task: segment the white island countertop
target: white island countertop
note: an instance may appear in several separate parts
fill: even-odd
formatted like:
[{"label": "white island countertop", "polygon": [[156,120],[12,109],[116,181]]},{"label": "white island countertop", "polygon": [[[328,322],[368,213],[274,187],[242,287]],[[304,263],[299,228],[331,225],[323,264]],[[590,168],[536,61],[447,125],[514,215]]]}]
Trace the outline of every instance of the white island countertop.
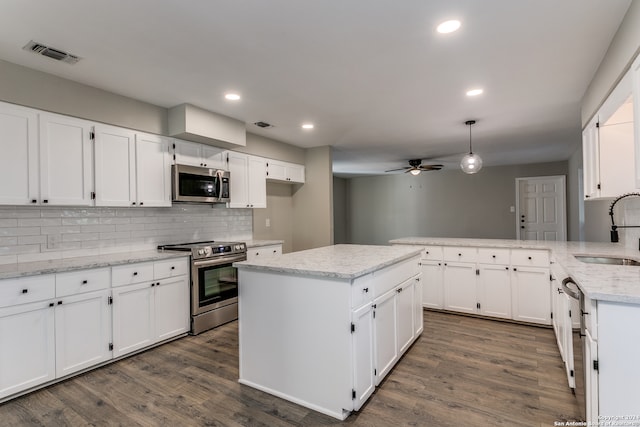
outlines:
[{"label": "white island countertop", "polygon": [[298,275],[328,277],[351,280],[419,254],[422,249],[408,246],[346,245],[342,244],[294,252],[275,257],[267,257],[250,261],[235,262],[234,266],[240,269],[253,269]]},{"label": "white island countertop", "polygon": [[626,266],[595,264],[585,263],[576,259],[573,255],[608,256],[630,258],[640,261],[640,250],[627,248],[617,243],[577,242],[555,241],[535,241],[500,239],[435,238],[427,237],[407,237],[391,240],[390,244],[401,245],[488,247],[519,249],[543,249],[550,250],[553,260],[559,263],[572,278],[583,292],[592,299],[627,303],[640,304],[640,266]]}]

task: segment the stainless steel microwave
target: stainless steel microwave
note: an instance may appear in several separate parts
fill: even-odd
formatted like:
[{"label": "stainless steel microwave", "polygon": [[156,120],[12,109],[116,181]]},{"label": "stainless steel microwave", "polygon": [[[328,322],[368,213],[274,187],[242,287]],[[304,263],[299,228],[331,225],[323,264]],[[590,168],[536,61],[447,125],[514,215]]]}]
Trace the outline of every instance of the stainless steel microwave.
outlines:
[{"label": "stainless steel microwave", "polygon": [[176,202],[216,203],[219,202],[230,202],[230,197],[229,187],[230,181],[230,172],[218,169],[185,165],[172,165],[172,200]]}]

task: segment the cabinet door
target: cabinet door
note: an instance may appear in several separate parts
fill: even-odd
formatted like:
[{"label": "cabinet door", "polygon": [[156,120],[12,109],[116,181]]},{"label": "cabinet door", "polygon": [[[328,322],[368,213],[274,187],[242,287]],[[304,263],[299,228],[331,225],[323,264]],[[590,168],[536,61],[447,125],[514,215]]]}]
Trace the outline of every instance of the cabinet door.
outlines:
[{"label": "cabinet door", "polygon": [[510,274],[508,266],[502,265],[491,265],[479,264],[478,289],[478,298],[480,305],[480,313],[487,316],[511,319],[511,287]]},{"label": "cabinet door", "polygon": [[287,179],[286,163],[273,160],[267,160],[267,178],[273,180],[284,181],[288,180]]},{"label": "cabinet door", "polygon": [[[565,293],[559,294],[558,308],[561,310],[557,313],[560,321],[559,330],[561,336],[564,358],[563,356],[568,383],[570,388],[575,389],[576,383],[574,365],[573,331],[570,310],[570,302],[571,298]],[[581,351],[581,349],[577,347],[576,351]]]},{"label": "cabinet door", "polygon": [[583,362],[585,365],[585,380],[586,419],[588,425],[598,425],[599,406],[598,383],[598,371],[594,367],[594,361],[598,360],[598,352],[597,341],[594,340],[589,330],[586,330],[584,346],[584,358]]},{"label": "cabinet door", "polygon": [[255,208],[266,208],[266,160],[263,158],[250,155],[248,163],[248,190],[250,207]]},{"label": "cabinet door", "polygon": [[204,166],[202,157],[201,144],[177,139],[173,141],[174,155],[174,163],[178,164],[196,166]]},{"label": "cabinet door", "polygon": [[55,379],[54,318],[53,302],[39,302],[0,309],[0,399],[49,381]]},{"label": "cabinet door", "polygon": [[202,162],[204,167],[212,168],[217,169],[228,170],[227,162],[226,159],[227,151],[221,148],[207,145],[202,145],[201,149],[202,155]]},{"label": "cabinet door", "polygon": [[441,309],[444,307],[443,273],[442,261],[429,261],[421,260],[422,284],[423,284],[422,297],[422,307]]},{"label": "cabinet door", "polygon": [[382,380],[394,365],[398,358],[397,345],[397,329],[396,290],[392,289],[374,300],[374,337],[376,385],[379,385]]},{"label": "cabinet door", "polygon": [[372,307],[369,303],[352,312],[353,333],[352,335],[353,361],[354,387],[356,394],[354,402],[354,410],[359,410],[373,392],[375,388],[374,378],[373,329]]},{"label": "cabinet door", "polygon": [[155,313],[155,338],[160,341],[188,332],[190,317],[189,284],[187,276],[183,276],[174,278],[161,280],[155,285],[155,305],[154,309]]},{"label": "cabinet door", "polygon": [[5,154],[0,157],[0,204],[13,205],[22,205],[39,203],[39,183],[38,178],[39,174],[38,141],[38,116],[37,111],[0,102],[0,151]]},{"label": "cabinet door", "polygon": [[303,165],[289,164],[287,170],[288,180],[295,183],[305,183],[305,168]]},{"label": "cabinet door", "polygon": [[118,357],[153,344],[155,340],[155,322],[156,316],[153,301],[155,283],[146,282],[138,284],[114,288],[112,289],[113,297],[112,313],[113,317],[113,356]]},{"label": "cabinet door", "polygon": [[414,299],[413,303],[414,317],[414,336],[416,337],[420,335],[423,331],[424,327],[423,312],[423,307],[421,301],[423,301],[423,282],[422,277],[418,277],[414,286]]},{"label": "cabinet door", "polygon": [[111,339],[111,308],[108,302],[109,290],[100,291],[60,298],[56,300],[55,316],[56,358],[56,376],[61,377],[111,359],[112,353],[109,347]]},{"label": "cabinet door", "polygon": [[415,332],[414,323],[415,316],[414,303],[414,288],[416,281],[414,277],[406,281],[396,288],[397,332],[397,344],[399,357],[409,348],[413,340]]},{"label": "cabinet door", "polygon": [[640,188],[640,56],[638,56],[632,65],[630,70],[632,82],[632,87],[633,99],[635,104],[633,110],[634,135],[635,171],[635,188]]},{"label": "cabinet door", "polygon": [[169,148],[169,139],[160,136],[138,133],[136,136],[136,164],[137,202],[138,206],[155,207],[167,207],[171,206],[171,192]]},{"label": "cabinet door", "polygon": [[100,125],[94,127],[95,137],[95,178],[96,206],[129,206],[136,203],[135,184],[135,133],[129,130],[110,126]]},{"label": "cabinet door", "polygon": [[70,205],[87,206],[92,204],[93,178],[92,165],[93,159],[90,135],[92,128],[92,123],[83,120],[47,113],[40,113],[40,200],[41,204],[58,205]]},{"label": "cabinet door", "polygon": [[446,262],[443,271],[445,296],[444,303],[446,309],[456,311],[477,314],[476,268],[476,264],[462,263]]},{"label": "cabinet door", "polygon": [[522,267],[514,267],[512,273],[512,301],[513,319],[522,321],[549,325],[551,324],[550,313],[551,313],[549,269],[544,268]]},{"label": "cabinet door", "polygon": [[249,207],[248,178],[248,156],[241,153],[229,152],[228,157],[228,163],[230,174],[230,200],[229,207],[234,208],[245,208]]},{"label": "cabinet door", "polygon": [[585,199],[600,197],[598,188],[600,179],[599,160],[598,128],[597,126],[598,120],[597,115],[585,128],[582,135],[583,139],[583,172],[584,194]]}]

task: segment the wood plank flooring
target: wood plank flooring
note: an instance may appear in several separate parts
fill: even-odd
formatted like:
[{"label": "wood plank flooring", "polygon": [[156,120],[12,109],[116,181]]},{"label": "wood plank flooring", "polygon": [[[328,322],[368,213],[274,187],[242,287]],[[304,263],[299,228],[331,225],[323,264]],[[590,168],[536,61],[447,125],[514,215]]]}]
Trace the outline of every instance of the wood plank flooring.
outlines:
[{"label": "wood plank flooring", "polygon": [[342,422],[238,383],[238,328],[236,321],[197,336],[186,337],[0,405],[0,426],[329,426],[342,424],[352,426],[552,426],[555,421],[579,420],[577,403],[568,386],[552,329],[541,328],[429,311],[424,311],[424,332],[361,410]]}]

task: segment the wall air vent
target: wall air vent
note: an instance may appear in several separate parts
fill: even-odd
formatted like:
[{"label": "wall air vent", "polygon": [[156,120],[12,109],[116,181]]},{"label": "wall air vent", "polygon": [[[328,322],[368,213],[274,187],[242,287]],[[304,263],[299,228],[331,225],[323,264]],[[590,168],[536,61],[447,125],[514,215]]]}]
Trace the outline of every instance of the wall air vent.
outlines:
[{"label": "wall air vent", "polygon": [[52,59],[70,64],[75,64],[82,58],[57,49],[49,47],[40,43],[35,42],[32,40],[23,47],[24,50],[32,52],[39,55],[45,56]]},{"label": "wall air vent", "polygon": [[262,121],[258,121],[253,124],[261,128],[265,128],[265,129],[274,127],[274,126],[266,122]]}]

